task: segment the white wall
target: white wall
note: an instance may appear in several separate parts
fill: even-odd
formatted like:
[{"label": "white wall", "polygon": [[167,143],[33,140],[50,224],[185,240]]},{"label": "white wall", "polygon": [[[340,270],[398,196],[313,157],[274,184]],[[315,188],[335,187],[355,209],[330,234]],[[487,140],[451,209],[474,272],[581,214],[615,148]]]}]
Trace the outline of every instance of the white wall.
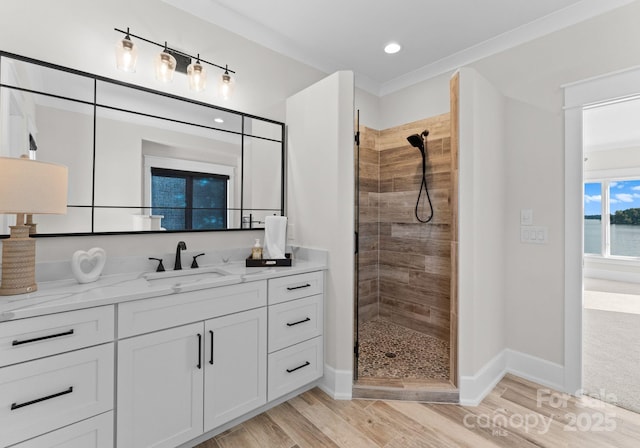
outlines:
[{"label": "white wall", "polygon": [[484,379],[477,376],[479,372],[493,361],[506,347],[504,277],[505,266],[504,249],[504,221],[506,197],[504,126],[505,112],[505,100],[501,93],[473,69],[463,68],[460,73],[459,214],[460,218],[459,235],[459,361],[461,400],[465,402],[482,393],[494,384],[485,384]]},{"label": "white wall", "polygon": [[353,352],[354,230],[354,186],[353,149],[354,80],[352,72],[338,72],[287,99],[288,151],[288,175],[287,204],[290,223],[295,228],[296,242],[305,247],[323,248],[329,250],[329,268],[325,285],[325,362],[328,367],[325,371],[325,386],[334,397],[347,398],[351,396]]}]

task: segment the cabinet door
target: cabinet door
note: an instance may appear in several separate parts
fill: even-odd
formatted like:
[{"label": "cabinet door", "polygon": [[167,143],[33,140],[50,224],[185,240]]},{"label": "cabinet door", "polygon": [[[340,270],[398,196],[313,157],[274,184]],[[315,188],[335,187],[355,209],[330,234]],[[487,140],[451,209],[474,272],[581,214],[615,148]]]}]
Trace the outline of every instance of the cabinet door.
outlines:
[{"label": "cabinet door", "polygon": [[117,448],[174,447],[203,433],[203,375],[204,367],[203,350],[204,336],[202,323],[196,323],[119,341],[118,348],[117,427]]},{"label": "cabinet door", "polygon": [[266,403],[267,322],[266,307],[213,319],[205,322],[205,359],[206,363],[205,376],[205,431],[210,430]]}]

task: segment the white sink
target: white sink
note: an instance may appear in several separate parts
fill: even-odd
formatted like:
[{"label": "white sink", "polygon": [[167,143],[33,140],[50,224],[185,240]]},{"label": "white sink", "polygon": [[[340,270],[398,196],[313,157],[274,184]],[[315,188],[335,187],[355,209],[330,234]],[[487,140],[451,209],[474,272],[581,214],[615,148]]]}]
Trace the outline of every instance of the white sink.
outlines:
[{"label": "white sink", "polygon": [[209,288],[211,287],[227,285],[238,283],[242,280],[241,276],[232,274],[224,270],[217,267],[204,267],[200,268],[148,273],[141,275],[151,286],[164,286],[172,288],[176,292],[183,292]]}]

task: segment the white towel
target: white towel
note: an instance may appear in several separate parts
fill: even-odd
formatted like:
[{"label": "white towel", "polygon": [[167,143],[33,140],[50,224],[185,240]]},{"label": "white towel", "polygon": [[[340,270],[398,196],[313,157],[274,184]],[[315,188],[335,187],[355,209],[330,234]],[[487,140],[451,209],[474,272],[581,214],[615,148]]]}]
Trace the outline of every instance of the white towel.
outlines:
[{"label": "white towel", "polygon": [[287,217],[281,216],[265,216],[265,229],[264,248],[266,251],[264,258],[275,259],[285,259],[286,230],[287,226]]}]

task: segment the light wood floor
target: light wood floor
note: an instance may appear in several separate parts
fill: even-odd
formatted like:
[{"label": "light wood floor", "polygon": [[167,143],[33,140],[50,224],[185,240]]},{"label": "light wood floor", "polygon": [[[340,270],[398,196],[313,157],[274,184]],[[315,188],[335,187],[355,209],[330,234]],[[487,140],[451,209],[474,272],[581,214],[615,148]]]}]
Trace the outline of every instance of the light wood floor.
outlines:
[{"label": "light wood floor", "polygon": [[508,374],[478,407],[394,401],[370,400],[335,401],[318,389],[313,389],[221,434],[196,448],[303,448],[307,447],[390,448],[518,447],[635,448],[640,446],[640,415],[593,399],[567,397]]}]

